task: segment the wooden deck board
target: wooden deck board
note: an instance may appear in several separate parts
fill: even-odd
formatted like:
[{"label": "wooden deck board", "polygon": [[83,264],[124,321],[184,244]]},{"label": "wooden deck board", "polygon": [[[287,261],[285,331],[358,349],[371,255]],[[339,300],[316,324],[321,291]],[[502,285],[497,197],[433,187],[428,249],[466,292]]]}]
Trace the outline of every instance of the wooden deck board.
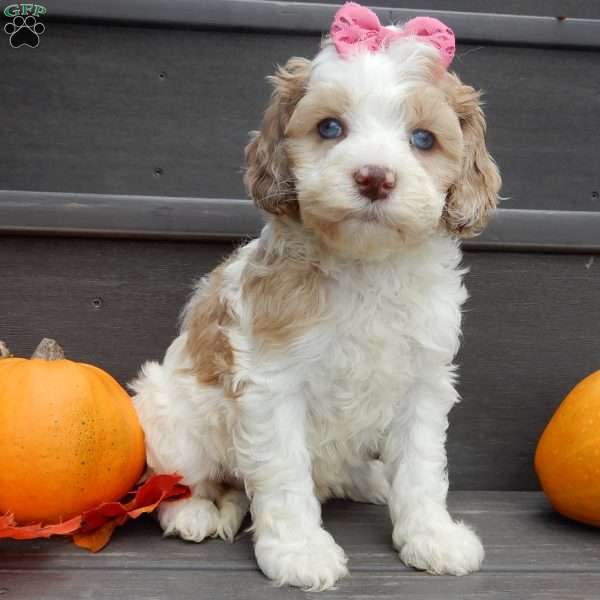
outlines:
[{"label": "wooden deck board", "polygon": [[365,600],[369,599],[422,600],[597,600],[600,587],[600,573],[573,574],[523,573],[517,575],[505,573],[479,574],[459,578],[439,577],[416,573],[356,573],[342,582],[337,589],[321,593],[308,593],[295,589],[274,587],[259,572],[217,572],[158,570],[124,570],[117,571],[52,571],[33,575],[22,571],[0,572],[2,579],[0,591],[7,590],[1,597],[22,600],[165,600],[296,600],[301,598],[325,600]]},{"label": "wooden deck board", "polygon": [[[156,28],[53,22],[47,26],[38,52],[17,52],[7,43],[0,44],[3,77],[0,83],[0,96],[8,110],[1,111],[0,189],[159,195],[244,198],[241,171],[248,131],[257,128],[271,90],[263,79],[291,56],[313,57],[319,48],[319,35]],[[552,48],[463,44],[460,39],[453,67],[464,81],[485,91],[489,148],[503,171],[503,207],[598,211],[597,137],[589,133],[600,128],[597,83],[600,73],[597,49],[568,50]],[[141,17],[152,9],[130,1],[111,2],[130,6]],[[78,2],[79,6],[107,14],[105,3]],[[597,13],[599,2],[568,0],[570,7],[585,5]],[[477,2],[492,12],[505,2]],[[169,6],[171,16],[181,12]],[[571,7],[561,14],[572,17]],[[188,7],[205,3],[187,1]],[[572,25],[569,20],[556,28]]]},{"label": "wooden deck board", "polygon": [[[448,444],[450,477],[456,489],[519,490],[539,489],[531,464],[539,436],[559,403],[582,376],[598,369],[598,341],[600,337],[600,319],[596,318],[600,293],[600,260],[594,256],[495,252],[467,252],[463,263],[470,268],[466,281],[471,298],[465,307],[462,348],[458,356],[461,402],[451,411]],[[189,296],[193,281],[213,268],[233,249],[230,243],[169,242],[0,236],[0,282],[11,282],[0,291],[0,338],[5,340],[17,356],[29,356],[44,335],[59,340],[70,358],[98,365],[124,383],[131,380],[145,360],[160,359],[176,334],[177,316]]]},{"label": "wooden deck board", "polygon": [[[431,576],[406,568],[397,558],[391,544],[391,528],[385,507],[336,502],[326,505],[324,512],[325,525],[347,552],[352,576],[340,583],[339,588],[324,595],[329,598],[401,598],[435,600],[439,598],[537,599],[596,598],[600,583],[600,533],[595,529],[569,522],[554,514],[541,494],[533,492],[453,492],[450,497],[450,508],[455,515],[473,525],[480,532],[488,554],[481,573],[461,578]],[[69,598],[117,599],[188,598],[200,599],[255,598],[293,598],[314,596],[297,590],[273,588],[257,569],[252,552],[250,536],[244,532],[233,545],[215,539],[201,544],[186,543],[177,539],[162,539],[157,523],[144,518],[121,529],[107,548],[97,555],[86,553],[65,540],[47,540],[28,542],[0,541],[0,598],[20,600],[55,600]]]}]

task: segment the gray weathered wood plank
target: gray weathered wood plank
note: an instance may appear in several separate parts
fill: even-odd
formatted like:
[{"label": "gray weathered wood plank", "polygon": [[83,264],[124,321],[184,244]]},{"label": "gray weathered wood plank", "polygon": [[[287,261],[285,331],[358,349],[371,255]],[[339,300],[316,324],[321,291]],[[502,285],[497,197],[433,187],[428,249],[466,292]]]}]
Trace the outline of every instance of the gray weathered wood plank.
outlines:
[{"label": "gray weathered wood plank", "polygon": [[260,574],[236,573],[232,574],[155,570],[151,571],[91,572],[66,571],[31,575],[25,571],[0,571],[5,597],[11,600],[63,600],[67,598],[91,598],[95,600],[216,600],[272,600],[299,599],[316,600],[322,598],[335,600],[358,599],[459,600],[596,600],[600,577],[596,574],[571,575],[557,574],[514,574],[472,575],[461,578],[438,577],[414,574],[372,573],[351,577],[341,583],[337,589],[323,593],[307,593],[296,589],[275,587]]},{"label": "gray weathered wood plank", "polygon": [[176,539],[161,539],[158,527],[148,521],[125,526],[101,554],[92,555],[76,548],[68,540],[49,540],[29,542],[0,541],[0,592],[10,600],[55,600],[67,598],[92,598],[96,600],[177,598],[181,599],[278,598],[406,598],[410,600],[446,600],[456,598],[471,600],[591,600],[596,598],[600,579],[600,547],[597,530],[574,524],[552,514],[540,493],[451,493],[450,506],[454,513],[477,527],[487,548],[487,558],[480,573],[460,578],[431,576],[408,569],[399,562],[390,543],[390,527],[386,508],[337,502],[324,507],[325,525],[345,548],[349,556],[351,576],[339,583],[338,588],[321,596],[289,588],[276,589],[259,572],[252,557],[250,538],[246,535],[232,545],[218,540],[197,544],[189,544]]},{"label": "gray weathered wood plank", "polygon": [[[242,198],[244,194],[241,171],[248,130],[257,128],[270,91],[263,78],[292,55],[313,56],[318,48],[318,36],[182,30],[55,23],[49,23],[39,48],[26,53],[0,43],[3,77],[0,83],[2,144],[0,148],[0,189]],[[600,130],[600,63],[597,52],[472,45],[460,47],[453,66],[464,80],[485,91],[489,144],[504,173],[504,207],[582,210],[600,210],[597,170],[597,139],[591,132]]]},{"label": "gray weathered wood plank", "polygon": [[[194,27],[203,26],[284,31],[322,34],[328,30],[333,15],[341,2],[309,3],[298,1],[278,3],[267,0],[205,0],[198,2],[187,0],[146,0],[142,11],[137,3],[118,0],[104,0],[101,6],[91,3],[83,3],[72,0],[47,0],[48,17],[59,19],[81,19],[180,27]],[[428,7],[427,14],[440,19],[453,28],[459,40],[517,44],[541,44],[559,46],[597,46],[600,29],[600,22],[594,19],[559,19],[552,17],[488,13],[480,11],[476,12],[439,11]],[[423,14],[422,9],[392,6],[381,6],[375,1],[371,5],[384,23],[402,22]]]},{"label": "gray weathered wood plank", "polygon": [[[264,224],[263,214],[248,200],[127,195],[84,194],[6,190],[0,190],[0,234],[92,237],[161,240],[238,241],[257,236]],[[600,212],[582,211],[554,211],[499,208],[492,213],[488,227],[478,236],[463,242],[465,250],[509,250],[547,252],[590,253],[600,254]]]},{"label": "gray weathered wood plank", "polygon": [[[595,256],[478,252],[466,254],[465,262],[471,269],[466,281],[471,294],[464,317],[463,349],[458,357],[462,403],[452,410],[449,445],[451,479],[455,489],[537,489],[531,463],[537,439],[558,403],[581,378],[600,367],[598,344],[600,337],[600,261]],[[176,332],[177,317],[196,278],[213,268],[233,247],[227,243],[153,242],[118,240],[0,237],[0,281],[11,282],[0,289],[0,335],[21,355],[29,355],[43,335],[59,338],[72,358],[101,365],[123,382],[130,380],[144,360],[160,359]]]},{"label": "gray weathered wood plank", "polygon": [[[598,530],[571,522],[555,514],[541,493],[532,492],[451,492],[449,506],[454,515],[470,524],[479,532],[486,547],[486,558],[482,570],[487,573],[510,572],[568,573],[581,572],[600,572],[600,549]],[[144,518],[117,531],[113,540],[100,554],[92,555],[76,547],[68,540],[55,539],[30,542],[0,541],[1,568],[50,571],[76,569],[106,570],[169,569],[176,571],[256,571],[256,567],[249,533],[242,532],[234,544],[215,539],[199,544],[187,543],[175,538],[162,539],[160,529],[154,521]],[[400,562],[391,544],[391,526],[386,507],[336,501],[324,505],[324,525],[348,554],[351,572],[413,572]]]},{"label": "gray weathered wood plank", "polygon": [[[587,2],[580,0],[434,0],[403,0],[401,6],[405,8],[419,9],[426,15],[431,10],[442,10],[493,13],[499,13],[529,15],[550,16],[554,17],[565,16],[572,18],[591,18],[596,19],[600,18],[600,5],[595,2]],[[365,4],[370,6],[375,5],[383,7],[398,7],[398,0],[374,0]],[[343,4],[344,0],[329,0],[333,4]],[[310,3],[321,3],[323,0],[303,0]],[[292,0],[269,0],[287,2]]]},{"label": "gray weathered wood plank", "polygon": [[407,600],[597,600],[600,583],[600,573],[547,573],[541,574],[519,573],[476,574],[458,578],[411,573],[375,572],[356,574],[342,581],[335,590],[320,593],[303,591],[291,588],[277,588],[260,573],[180,571],[166,569],[105,571],[65,570],[42,572],[9,569],[0,571],[0,589],[7,600],[63,600],[67,599],[124,600],[307,600],[368,600],[372,599]]}]

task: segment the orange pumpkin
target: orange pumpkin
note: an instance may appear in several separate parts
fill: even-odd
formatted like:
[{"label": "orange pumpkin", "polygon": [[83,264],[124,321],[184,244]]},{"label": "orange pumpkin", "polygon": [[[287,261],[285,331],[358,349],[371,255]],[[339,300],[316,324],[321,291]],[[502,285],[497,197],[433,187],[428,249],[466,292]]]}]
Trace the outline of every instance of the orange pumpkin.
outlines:
[{"label": "orange pumpkin", "polygon": [[580,382],[568,395],[561,404],[547,426],[539,442],[535,456],[535,469],[545,494],[556,510],[569,518],[600,527],[600,370]]},{"label": "orange pumpkin", "polygon": [[43,340],[30,360],[10,357],[6,346],[0,343],[0,398],[0,514],[12,513],[18,523],[37,522],[51,523],[68,518],[95,507],[102,502],[118,500],[132,488],[141,475],[145,464],[144,437],[130,398],[123,388],[109,375],[97,367],[65,359],[60,346],[51,340]]}]

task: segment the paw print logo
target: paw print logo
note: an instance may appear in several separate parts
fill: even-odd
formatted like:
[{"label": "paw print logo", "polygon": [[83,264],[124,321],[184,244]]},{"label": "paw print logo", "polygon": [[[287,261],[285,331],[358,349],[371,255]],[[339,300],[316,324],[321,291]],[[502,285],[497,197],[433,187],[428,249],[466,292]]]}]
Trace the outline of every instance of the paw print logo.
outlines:
[{"label": "paw print logo", "polygon": [[34,48],[38,46],[39,42],[39,36],[43,34],[45,30],[45,26],[41,22],[37,22],[36,18],[32,14],[24,18],[21,16],[15,16],[12,21],[8,23],[4,26],[4,30],[10,37],[10,44],[14,49],[24,45]]}]

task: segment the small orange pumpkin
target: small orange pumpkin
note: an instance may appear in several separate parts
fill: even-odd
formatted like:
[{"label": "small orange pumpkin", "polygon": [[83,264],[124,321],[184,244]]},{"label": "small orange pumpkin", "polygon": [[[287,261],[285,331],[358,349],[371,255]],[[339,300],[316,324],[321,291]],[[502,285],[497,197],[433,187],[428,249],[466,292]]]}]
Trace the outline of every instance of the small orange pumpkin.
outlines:
[{"label": "small orange pumpkin", "polygon": [[572,519],[600,527],[600,370],[584,379],[571,391],[558,408],[543,433],[538,445],[535,456],[535,469],[543,489],[550,502],[557,511]]},{"label": "small orange pumpkin", "polygon": [[30,360],[10,357],[5,345],[0,343],[0,428],[0,514],[12,513],[18,523],[36,522],[51,523],[63,520],[95,507],[102,502],[119,500],[132,488],[142,473],[145,463],[144,436],[128,393],[109,374],[94,366],[67,360],[56,341],[44,339]]}]

